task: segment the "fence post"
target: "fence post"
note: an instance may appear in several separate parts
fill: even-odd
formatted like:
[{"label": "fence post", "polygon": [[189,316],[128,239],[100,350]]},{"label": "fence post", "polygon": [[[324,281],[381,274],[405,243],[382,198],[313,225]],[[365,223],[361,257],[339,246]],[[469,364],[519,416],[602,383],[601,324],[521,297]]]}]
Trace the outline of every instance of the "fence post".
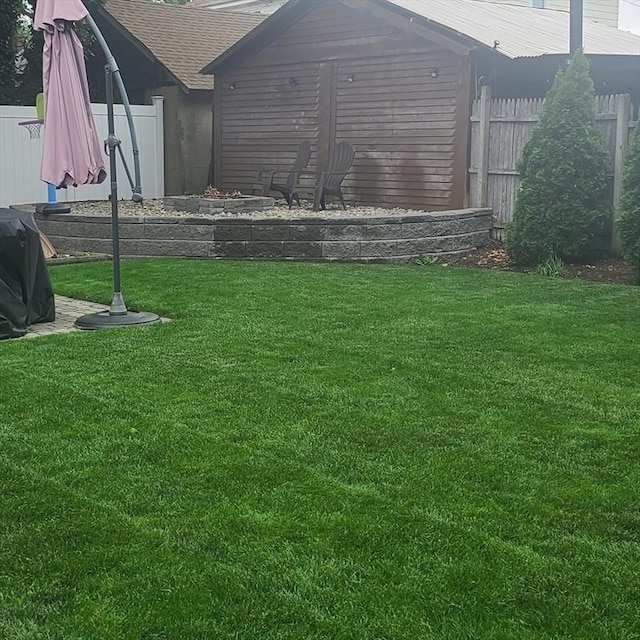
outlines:
[{"label": "fence post", "polygon": [[491,86],[485,85],[481,87],[479,108],[478,143],[477,147],[478,153],[478,159],[476,179],[477,181],[477,192],[479,200],[479,205],[482,209],[487,206],[488,200],[489,155],[489,143],[491,107]]},{"label": "fence post", "polygon": [[165,168],[164,137],[164,96],[151,96],[152,103],[155,108],[155,132],[156,144],[155,167],[155,176],[156,192],[155,197],[164,197],[165,193]]},{"label": "fence post", "polygon": [[615,253],[619,253],[621,249],[621,244],[618,229],[618,221],[620,201],[622,191],[623,173],[626,153],[628,144],[631,116],[631,99],[629,94],[617,95],[616,124],[614,166],[613,207],[614,207],[612,223],[611,250]]}]

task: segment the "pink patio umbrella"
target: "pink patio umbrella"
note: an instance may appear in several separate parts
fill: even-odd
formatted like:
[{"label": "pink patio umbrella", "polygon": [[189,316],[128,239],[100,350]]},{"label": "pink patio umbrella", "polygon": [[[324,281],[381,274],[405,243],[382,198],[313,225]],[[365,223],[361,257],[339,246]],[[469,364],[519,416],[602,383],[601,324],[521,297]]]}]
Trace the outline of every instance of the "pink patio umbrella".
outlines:
[{"label": "pink patio umbrella", "polygon": [[[44,32],[43,66],[43,80],[46,106],[42,180],[58,187],[77,186],[83,184],[99,184],[105,180],[106,172],[91,110],[83,48],[74,30],[74,23],[86,18],[107,58],[105,67],[107,102],[108,138],[105,145],[108,149],[110,163],[113,254],[113,298],[108,311],[85,315],[77,319],[75,325],[82,329],[99,329],[158,323],[160,319],[156,314],[127,310],[120,288],[120,276],[116,152],[122,160],[132,185],[134,201],[141,202],[142,198],[136,136],[129,103],[117,64],[102,34],[81,0],[38,0],[33,28]],[[133,184],[120,146],[121,142],[115,134],[113,82],[115,78],[127,113],[134,152],[136,182]]]},{"label": "pink patio umbrella", "polygon": [[57,187],[77,186],[84,184],[98,184],[104,181],[107,175],[90,105],[90,100],[83,48],[73,26],[74,22],[84,19],[89,14],[81,0],[40,0],[37,5],[34,21],[34,29],[43,31],[44,39],[43,62],[43,82],[46,108],[41,175],[42,180]]}]

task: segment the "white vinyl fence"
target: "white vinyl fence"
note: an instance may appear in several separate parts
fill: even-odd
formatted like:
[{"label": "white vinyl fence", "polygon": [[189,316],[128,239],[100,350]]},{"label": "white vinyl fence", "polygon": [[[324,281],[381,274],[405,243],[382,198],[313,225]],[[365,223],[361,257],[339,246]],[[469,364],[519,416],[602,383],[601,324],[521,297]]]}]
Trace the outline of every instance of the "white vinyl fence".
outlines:
[{"label": "white vinyl fence", "polygon": [[[30,139],[28,131],[17,124],[22,121],[31,120],[35,117],[35,107],[0,106],[0,207],[47,201],[47,186],[40,181],[40,169],[42,154],[42,139]],[[163,97],[152,98],[152,106],[132,106],[140,152],[142,192],[145,199],[164,197],[164,164]],[[58,190],[58,201],[107,200],[110,192],[110,181],[108,177],[101,185],[86,186]],[[133,158],[130,136],[124,108],[120,105],[115,106],[115,123],[116,135],[122,140],[122,149],[133,176]],[[91,104],[100,142],[107,139],[107,106],[103,104]],[[122,163],[118,158],[118,198],[130,199],[132,193]],[[108,174],[109,161],[105,155],[105,162]]]}]

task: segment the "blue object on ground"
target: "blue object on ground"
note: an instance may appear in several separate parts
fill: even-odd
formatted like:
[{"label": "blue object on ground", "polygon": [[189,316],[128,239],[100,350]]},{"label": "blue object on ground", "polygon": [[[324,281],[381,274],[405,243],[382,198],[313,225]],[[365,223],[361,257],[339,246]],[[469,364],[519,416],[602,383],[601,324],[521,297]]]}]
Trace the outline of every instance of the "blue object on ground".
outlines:
[{"label": "blue object on ground", "polygon": [[57,195],[55,186],[47,183],[48,193],[48,202],[49,204],[53,204],[57,203]]}]

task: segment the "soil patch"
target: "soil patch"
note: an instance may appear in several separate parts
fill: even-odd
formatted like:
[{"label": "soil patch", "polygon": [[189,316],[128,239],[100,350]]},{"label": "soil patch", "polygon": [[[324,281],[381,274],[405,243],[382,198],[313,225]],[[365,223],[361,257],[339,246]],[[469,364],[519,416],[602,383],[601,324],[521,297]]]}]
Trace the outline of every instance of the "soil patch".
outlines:
[{"label": "soil patch", "polygon": [[[630,264],[618,258],[609,256],[587,265],[581,265],[569,264],[565,265],[565,277],[598,282],[631,285],[635,283],[634,273]],[[510,261],[502,243],[497,241],[492,241],[489,245],[468,255],[449,261],[449,265],[477,268],[484,268],[498,270],[534,273],[537,269],[528,267],[518,267]]]}]

